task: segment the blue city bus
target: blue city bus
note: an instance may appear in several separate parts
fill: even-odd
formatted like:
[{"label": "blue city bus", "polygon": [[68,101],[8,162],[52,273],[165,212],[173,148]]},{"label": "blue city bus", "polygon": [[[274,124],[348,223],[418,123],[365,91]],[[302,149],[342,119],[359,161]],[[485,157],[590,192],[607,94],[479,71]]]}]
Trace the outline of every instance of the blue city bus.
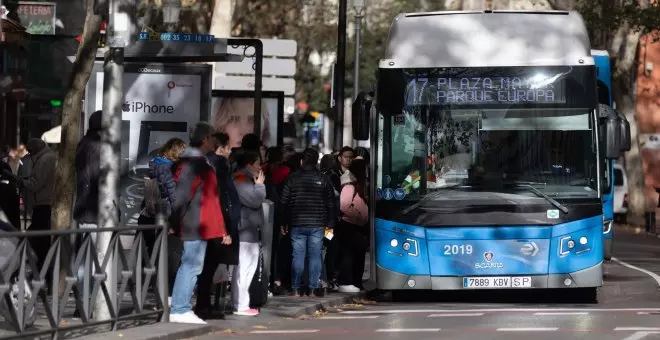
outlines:
[{"label": "blue city bus", "polygon": [[591,55],[587,30],[578,12],[488,11],[484,12],[444,12],[399,14],[392,24],[384,56],[379,63],[375,94],[361,93],[354,104],[354,115],[371,119],[354,119],[353,132],[355,140],[371,140],[371,269],[377,288],[398,293],[421,290],[529,289],[568,288],[593,302],[603,281],[603,225],[602,188],[604,173],[601,158],[612,159],[619,155],[621,128],[617,114],[607,106],[598,104],[594,60]]},{"label": "blue city bus", "polygon": [[[614,214],[613,210],[614,200],[614,188],[613,184],[614,172],[614,160],[607,160],[601,156],[601,160],[605,169],[606,179],[604,186],[602,195],[603,209],[603,219],[604,255],[605,260],[610,260],[612,255],[612,246],[614,230],[613,226]],[[602,50],[592,50],[591,53],[594,59],[597,73],[596,77],[597,81],[598,102],[613,107],[612,85],[610,61],[609,52]]]}]

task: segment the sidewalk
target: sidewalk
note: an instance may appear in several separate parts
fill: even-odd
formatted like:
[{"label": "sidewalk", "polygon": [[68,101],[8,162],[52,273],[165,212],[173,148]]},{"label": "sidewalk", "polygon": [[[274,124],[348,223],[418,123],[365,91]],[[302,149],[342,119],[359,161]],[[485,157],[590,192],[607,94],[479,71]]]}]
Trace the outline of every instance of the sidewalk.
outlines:
[{"label": "sidewalk", "polygon": [[[325,312],[337,306],[358,303],[365,298],[370,290],[367,283],[366,291],[353,294],[337,293],[329,293],[322,298],[308,297],[271,296],[266,306],[261,308],[261,314],[257,317],[245,317],[228,314],[225,320],[209,320],[207,325],[193,325],[169,323],[157,323],[125,329],[115,332],[109,332],[97,334],[92,334],[77,338],[81,340],[116,340],[120,339],[143,340],[150,340],[163,339],[170,340],[187,339],[215,332],[226,332],[230,334],[236,329],[268,327],[268,325],[287,318],[297,318],[321,312]],[[369,253],[367,255],[364,278],[370,278]]]}]

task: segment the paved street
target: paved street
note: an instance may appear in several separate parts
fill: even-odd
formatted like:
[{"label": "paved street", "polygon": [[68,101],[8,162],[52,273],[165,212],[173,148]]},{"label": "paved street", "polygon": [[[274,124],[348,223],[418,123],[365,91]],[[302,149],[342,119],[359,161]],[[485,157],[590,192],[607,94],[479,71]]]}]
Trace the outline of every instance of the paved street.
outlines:
[{"label": "paved street", "polygon": [[277,338],[302,340],[323,338],[366,339],[400,338],[404,336],[413,336],[417,339],[548,339],[578,339],[619,340],[660,339],[660,295],[656,273],[660,273],[660,239],[617,230],[615,260],[606,264],[606,283],[599,293],[599,301],[595,304],[580,303],[577,296],[570,296],[560,292],[545,293],[526,291],[507,293],[494,292],[474,293],[427,294],[421,299],[405,302],[392,302],[387,295],[378,299],[374,304],[348,305],[313,318],[268,320],[251,319],[257,323],[223,321],[230,330],[205,336],[203,340],[227,337],[229,333],[250,340]]}]

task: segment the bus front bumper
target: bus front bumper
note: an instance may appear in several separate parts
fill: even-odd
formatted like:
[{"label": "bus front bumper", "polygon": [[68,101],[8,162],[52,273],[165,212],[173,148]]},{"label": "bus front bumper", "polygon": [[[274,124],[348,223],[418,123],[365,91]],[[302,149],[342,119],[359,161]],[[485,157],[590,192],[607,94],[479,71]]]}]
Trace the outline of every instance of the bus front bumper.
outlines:
[{"label": "bus front bumper", "polygon": [[[446,276],[442,277],[418,275],[407,275],[394,272],[381,267],[377,265],[377,288],[385,290],[466,290],[463,286],[463,277],[457,276]],[[561,274],[537,275],[513,275],[516,276],[530,276],[532,283],[530,289],[553,288],[573,288],[596,287],[602,286],[603,280],[602,262],[594,266],[571,273]]]}]

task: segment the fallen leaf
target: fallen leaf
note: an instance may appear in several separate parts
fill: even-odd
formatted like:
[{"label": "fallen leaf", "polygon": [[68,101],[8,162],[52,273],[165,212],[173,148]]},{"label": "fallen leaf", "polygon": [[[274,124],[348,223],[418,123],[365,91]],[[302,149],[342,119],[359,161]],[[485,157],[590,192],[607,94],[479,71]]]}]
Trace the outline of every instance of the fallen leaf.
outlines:
[{"label": "fallen leaf", "polygon": [[267,329],[267,327],[262,325],[256,325],[254,326],[253,327],[253,328],[258,329]]},{"label": "fallen leaf", "polygon": [[234,334],[235,332],[231,329],[229,328],[224,330],[223,329],[222,333],[229,334]]},{"label": "fallen leaf", "polygon": [[119,338],[120,337],[123,337],[123,334],[122,333],[118,333]]}]

